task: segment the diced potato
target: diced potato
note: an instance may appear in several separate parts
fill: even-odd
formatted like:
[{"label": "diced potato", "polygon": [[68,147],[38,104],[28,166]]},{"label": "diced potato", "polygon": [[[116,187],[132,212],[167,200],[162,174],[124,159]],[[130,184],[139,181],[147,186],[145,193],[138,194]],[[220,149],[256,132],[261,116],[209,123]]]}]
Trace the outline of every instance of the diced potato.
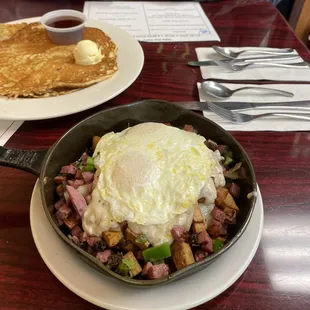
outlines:
[{"label": "diced potato", "polygon": [[123,257],[123,259],[127,259],[131,261],[132,265],[132,267],[130,269],[132,277],[134,277],[140,273],[141,273],[142,269],[139,263],[133,253],[130,251],[131,252],[127,252]]},{"label": "diced potato", "polygon": [[230,208],[226,208],[224,209],[225,217],[225,223],[232,224],[234,224],[236,220],[236,216],[237,212],[235,209]]},{"label": "diced potato", "polygon": [[227,239],[222,237],[218,237],[217,240],[223,243],[224,245],[225,243],[227,240]]},{"label": "diced potato", "polygon": [[135,244],[128,240],[123,240],[125,241],[121,243],[121,247],[124,251],[128,252],[130,251],[135,253],[137,250],[137,246]]},{"label": "diced potato", "polygon": [[77,215],[74,211],[68,218],[64,220],[64,224],[71,230],[74,226],[76,226],[78,222],[77,217]]},{"label": "diced potato", "polygon": [[221,207],[222,202],[224,201],[228,193],[228,189],[221,187],[219,188],[217,188],[217,197],[215,201],[215,203],[216,205]]},{"label": "diced potato", "polygon": [[64,189],[62,184],[61,184],[56,187],[56,191],[59,197],[64,197]]},{"label": "diced potato", "polygon": [[172,252],[172,258],[177,270],[179,270],[191,264],[195,263],[195,261],[191,248],[189,244],[184,242],[180,242],[174,241],[171,248]]},{"label": "diced potato", "polygon": [[104,231],[102,234],[102,236],[104,240],[110,248],[118,244],[123,238],[124,237],[122,231]]},{"label": "diced potato", "polygon": [[140,249],[144,250],[148,248],[150,245],[151,244],[147,241],[143,242],[138,242],[136,241],[139,236],[139,235],[134,232],[129,228],[127,226],[125,233],[126,239],[130,240],[132,242],[137,245]]},{"label": "diced potato", "polygon": [[198,204],[195,207],[193,217],[193,222],[195,223],[199,223],[204,222],[204,219],[202,215],[201,210]]},{"label": "diced potato", "polygon": [[225,199],[222,201],[221,206],[223,209],[228,208],[235,209],[233,210],[239,211],[239,209],[234,200],[234,199],[230,193],[228,193]]},{"label": "diced potato", "polygon": [[97,136],[93,136],[92,141],[92,147],[94,151],[95,149],[97,144],[101,138],[102,137]]},{"label": "diced potato", "polygon": [[206,231],[207,227],[205,223],[206,222],[201,222],[199,223],[193,223],[192,226],[192,231],[196,234],[197,234],[203,231]]}]

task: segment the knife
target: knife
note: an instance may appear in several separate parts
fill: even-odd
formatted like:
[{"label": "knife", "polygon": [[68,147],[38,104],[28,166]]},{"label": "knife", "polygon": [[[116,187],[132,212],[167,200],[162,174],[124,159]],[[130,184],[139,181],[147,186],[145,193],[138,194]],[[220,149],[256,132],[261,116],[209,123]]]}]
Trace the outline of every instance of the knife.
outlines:
[{"label": "knife", "polygon": [[[282,56],[278,56],[260,57],[256,57],[240,59],[221,59],[222,62],[228,62],[234,64],[243,64],[247,63],[256,62],[258,59],[260,62],[265,61],[276,61],[289,60],[293,60],[299,58],[301,58],[297,55],[284,55]],[[208,66],[213,65],[218,66],[218,65],[214,60],[210,60],[208,61],[189,61],[187,64],[190,66]]]},{"label": "knife", "polygon": [[[302,108],[310,108],[310,100],[305,100],[303,101],[278,102],[266,102],[262,103],[246,102],[212,102],[219,105],[224,108],[232,110],[250,109],[257,108],[277,108],[281,107],[285,108],[290,107],[295,109]],[[179,106],[190,110],[207,111],[209,110],[208,105],[208,101],[201,102],[199,101],[186,101],[182,102],[170,102]]]}]

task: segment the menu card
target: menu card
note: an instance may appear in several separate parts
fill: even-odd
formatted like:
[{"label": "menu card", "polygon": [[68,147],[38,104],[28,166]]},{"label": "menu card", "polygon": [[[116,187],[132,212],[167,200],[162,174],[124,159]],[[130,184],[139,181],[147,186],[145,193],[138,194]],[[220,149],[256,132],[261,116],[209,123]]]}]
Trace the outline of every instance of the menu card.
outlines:
[{"label": "menu card", "polygon": [[84,13],[90,19],[103,21],[120,27],[128,32],[139,41],[154,42],[170,42],[209,41],[221,41],[210,21],[204,12],[200,4],[196,2],[146,2],[118,1],[114,2],[110,1],[99,2],[93,1],[86,1],[84,5]]}]

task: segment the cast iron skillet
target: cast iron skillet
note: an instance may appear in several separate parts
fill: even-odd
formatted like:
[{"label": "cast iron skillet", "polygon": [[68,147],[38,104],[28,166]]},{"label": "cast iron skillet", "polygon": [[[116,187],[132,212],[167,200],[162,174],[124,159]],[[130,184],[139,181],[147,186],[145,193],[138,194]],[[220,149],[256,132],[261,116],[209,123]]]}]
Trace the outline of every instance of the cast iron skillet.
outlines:
[{"label": "cast iron skillet", "polygon": [[[236,243],[245,230],[252,215],[256,199],[254,194],[249,200],[246,194],[257,191],[257,186],[254,171],[249,158],[238,142],[225,130],[213,122],[197,114],[165,101],[153,100],[146,100],[119,107],[104,110],[80,122],[61,137],[49,150],[35,151],[29,151],[0,148],[0,164],[25,170],[39,176],[41,196],[44,210],[49,221],[58,235],[71,247],[90,265],[102,273],[132,285],[142,287],[148,287],[167,283],[196,273],[209,265]],[[170,122],[173,126],[181,127],[188,123],[198,130],[199,134],[218,143],[230,146],[237,160],[242,162],[248,173],[247,179],[238,182],[241,187],[241,195],[237,202],[240,209],[236,225],[232,225],[229,232],[233,237],[220,251],[196,263],[174,273],[166,277],[154,280],[138,280],[122,277],[107,268],[95,258],[71,242],[58,227],[53,211],[53,205],[56,199],[55,188],[53,179],[59,172],[61,167],[77,160],[91,141],[93,135],[102,136],[111,131],[120,131],[130,126],[149,121],[154,122]]]}]

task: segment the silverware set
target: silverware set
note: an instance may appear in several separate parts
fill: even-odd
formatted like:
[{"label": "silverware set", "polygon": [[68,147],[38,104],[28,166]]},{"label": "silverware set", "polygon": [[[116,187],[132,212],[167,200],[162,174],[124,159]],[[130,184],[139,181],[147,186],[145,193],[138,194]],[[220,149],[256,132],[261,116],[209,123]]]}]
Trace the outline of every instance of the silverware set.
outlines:
[{"label": "silverware set", "polygon": [[[189,61],[187,65],[194,66],[219,66],[232,72],[237,71],[241,71],[247,68],[255,67],[259,66],[268,67],[278,67],[304,69],[309,69],[310,67],[309,63],[305,61],[292,49],[283,49],[257,50],[253,49],[249,50],[245,50],[238,52],[234,52],[227,48],[213,46],[214,51],[218,54],[225,57],[224,59],[203,61]],[[238,58],[239,54],[240,55],[247,53],[248,57],[242,58]],[[296,63],[285,63],[285,61],[291,61],[296,59]],[[257,55],[262,54],[262,56],[257,57]],[[274,56],[266,56],[266,54],[272,55]],[[250,57],[254,52],[254,56]]]},{"label": "silverware set", "polygon": [[235,123],[241,124],[242,123],[247,123],[254,120],[258,118],[265,117],[275,116],[292,118],[302,120],[306,120],[310,121],[310,112],[308,109],[308,113],[286,112],[272,112],[256,114],[254,115],[243,113],[238,112],[227,109],[224,108],[214,103],[209,102],[208,105],[209,109],[221,117]]},{"label": "silverware set", "polygon": [[[206,111],[207,110],[211,111],[223,118],[235,123],[246,123],[262,117],[278,116],[306,120],[310,121],[310,100],[308,101],[275,102],[263,103],[241,102],[212,102],[208,101],[202,102],[174,102],[177,104],[189,109]],[[244,70],[248,68],[263,67],[278,67],[300,69],[310,69],[310,63],[305,61],[291,48],[275,49],[259,49],[242,50],[236,53],[230,49],[225,47],[213,46],[214,51],[219,55],[225,58],[221,59],[216,58],[205,61],[190,61],[187,65],[194,66],[219,66],[231,72],[236,72]],[[278,89],[261,86],[248,86],[231,89],[220,83],[212,81],[205,81],[201,83],[201,91],[207,95],[220,99],[228,99],[237,92],[248,91],[253,91],[253,94],[262,95],[272,94],[287,97],[293,97],[294,93]],[[243,112],[261,109],[263,113],[248,114]],[[269,112],[263,112],[266,108]]]},{"label": "silverware set", "polygon": [[264,54],[281,55],[285,55],[294,54],[294,50],[290,48],[276,49],[265,50],[259,49],[243,50],[238,52],[234,52],[230,50],[231,49],[225,47],[213,46],[213,49],[219,54],[223,56],[231,59],[235,59],[242,54],[247,53]]},{"label": "silverware set", "polygon": [[[286,117],[305,120],[310,120],[310,100],[306,100],[304,101],[278,102],[277,103],[271,102],[260,103],[244,102],[212,102],[208,101],[202,102],[198,101],[180,102],[172,102],[175,104],[187,109],[193,110],[206,111],[211,111],[223,118],[228,120],[234,123],[245,123],[261,117],[276,116]],[[271,112],[257,114],[253,115],[244,113],[250,111],[262,111],[266,109]]]}]

